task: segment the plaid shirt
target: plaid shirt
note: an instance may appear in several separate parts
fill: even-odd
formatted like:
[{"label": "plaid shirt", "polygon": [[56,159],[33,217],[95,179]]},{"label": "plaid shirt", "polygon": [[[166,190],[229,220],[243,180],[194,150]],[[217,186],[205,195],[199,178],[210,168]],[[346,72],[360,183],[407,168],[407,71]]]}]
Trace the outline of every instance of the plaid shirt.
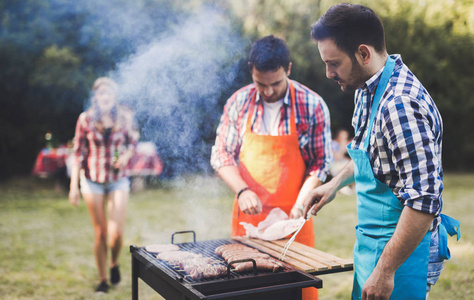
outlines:
[{"label": "plaid shirt", "polygon": [[112,131],[108,140],[106,141],[103,134],[96,127],[90,113],[84,111],[79,117],[77,122],[74,140],[74,152],[76,165],[83,169],[86,178],[92,181],[101,183],[113,182],[127,176],[125,168],[121,168],[118,172],[114,172],[113,166],[115,150],[121,155],[129,149],[135,149],[138,141],[138,133],[133,128],[131,118],[126,117],[124,113],[119,113],[117,118],[121,118],[121,123],[125,126],[118,126]]},{"label": "plaid shirt", "polygon": [[[396,62],[394,71],[380,103],[379,110],[375,118],[368,149],[370,159],[375,177],[389,186],[402,204],[416,210],[437,215],[432,225],[433,230],[440,221],[439,215],[442,208],[443,173],[441,159],[443,126],[440,114],[434,102],[426,90],[414,75],[402,61],[400,55],[392,55]],[[352,145],[352,149],[362,149],[366,134],[367,124],[375,91],[381,77],[382,69],[367,81],[364,88],[358,89],[355,94],[355,107],[352,124],[357,129]]]},{"label": "plaid shirt", "polygon": [[[301,153],[306,166],[307,174],[316,175],[321,181],[325,181],[327,175],[329,163],[332,158],[331,145],[330,118],[329,111],[323,99],[317,94],[298,82],[292,80],[295,90],[295,102],[297,131]],[[227,102],[217,130],[216,142],[212,149],[211,164],[215,170],[223,166],[232,165],[236,166],[246,128],[249,105],[256,88],[253,83],[242,88],[233,94]],[[291,101],[288,88],[281,110],[281,117],[278,129],[278,135],[286,135],[290,134]],[[262,133],[263,102],[257,93],[256,102],[256,108],[252,117],[252,131],[256,133]]]}]

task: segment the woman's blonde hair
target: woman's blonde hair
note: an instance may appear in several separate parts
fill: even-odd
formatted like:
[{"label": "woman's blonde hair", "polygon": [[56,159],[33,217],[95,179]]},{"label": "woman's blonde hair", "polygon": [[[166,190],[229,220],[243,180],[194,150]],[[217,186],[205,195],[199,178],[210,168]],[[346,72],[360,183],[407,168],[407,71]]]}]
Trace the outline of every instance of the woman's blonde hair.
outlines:
[{"label": "woman's blonde hair", "polygon": [[117,90],[117,83],[108,77],[98,77],[93,84],[92,89],[92,91],[94,91],[98,89],[101,85],[106,85],[111,88],[112,88],[115,93]]},{"label": "woman's blonde hair", "polygon": [[[106,86],[112,89],[115,94],[117,91],[117,83],[108,77],[100,77],[95,80],[92,86],[92,96],[91,105],[88,110],[89,113],[95,123],[95,126],[100,130],[102,129],[101,120],[101,112],[93,95],[98,90],[100,86]],[[115,102],[114,106],[111,111],[111,116],[113,121],[115,125],[113,126],[120,126],[121,123],[118,117],[119,113],[119,108],[116,102]]]}]

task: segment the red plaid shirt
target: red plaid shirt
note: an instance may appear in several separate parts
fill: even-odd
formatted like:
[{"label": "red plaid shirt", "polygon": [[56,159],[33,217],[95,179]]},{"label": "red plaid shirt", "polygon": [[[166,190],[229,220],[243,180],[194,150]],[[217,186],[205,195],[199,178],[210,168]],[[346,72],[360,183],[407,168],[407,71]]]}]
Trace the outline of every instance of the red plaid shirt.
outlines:
[{"label": "red plaid shirt", "polygon": [[84,170],[85,176],[89,180],[100,183],[113,182],[121,178],[126,177],[126,171],[123,167],[116,173],[113,168],[114,156],[116,149],[120,156],[129,149],[135,149],[138,141],[138,132],[132,128],[132,118],[119,110],[118,118],[122,118],[120,122],[123,126],[115,126],[106,142],[104,135],[97,129],[92,118],[91,112],[83,112],[79,117],[77,122],[74,140],[74,148],[75,162],[77,166]]},{"label": "red plaid shirt", "polygon": [[[306,165],[308,174],[315,174],[322,182],[326,179],[329,163],[332,158],[331,145],[330,118],[329,111],[323,99],[316,93],[296,81],[292,81],[295,88],[295,102],[297,131],[301,153]],[[227,102],[217,130],[216,140],[212,150],[211,164],[215,170],[228,165],[236,165],[240,151],[242,141],[245,131],[249,105],[252,97],[256,89],[254,84],[250,84],[235,92]],[[281,111],[281,117],[279,125],[279,135],[290,135],[291,100],[287,91]],[[262,132],[263,104],[261,99],[257,93],[256,102],[256,108],[252,117],[252,131],[258,133]]]}]

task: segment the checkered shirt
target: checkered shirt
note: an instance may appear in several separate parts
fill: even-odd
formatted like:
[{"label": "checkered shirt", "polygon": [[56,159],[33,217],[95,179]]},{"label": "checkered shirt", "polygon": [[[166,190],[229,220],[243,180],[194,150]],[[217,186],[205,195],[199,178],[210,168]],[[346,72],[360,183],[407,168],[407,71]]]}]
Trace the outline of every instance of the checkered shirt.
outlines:
[{"label": "checkered shirt", "polygon": [[[410,207],[416,210],[436,215],[431,228],[434,229],[441,221],[439,216],[442,206],[443,173],[441,160],[443,127],[441,116],[434,102],[426,90],[415,76],[402,61],[400,55],[390,56],[396,61],[394,71],[380,102],[379,110],[375,118],[369,143],[368,152],[375,177],[389,186],[402,204]],[[352,123],[353,127],[357,128],[351,149],[363,149],[371,107],[375,92],[381,76],[382,69],[367,81],[363,88],[357,90],[355,94],[355,108]]]},{"label": "checkered shirt", "polygon": [[115,150],[121,155],[129,149],[135,150],[138,141],[139,133],[134,129],[131,119],[126,118],[124,114],[120,113],[118,117],[122,119],[120,123],[123,126],[117,126],[110,135],[109,140],[104,140],[104,134],[97,129],[91,113],[87,111],[80,114],[77,122],[74,140],[74,164],[83,169],[86,178],[97,183],[103,183],[114,182],[122,178],[127,176],[125,167],[120,169],[115,173],[113,167]]},{"label": "checkered shirt", "polygon": [[[329,167],[329,163],[332,159],[330,121],[329,111],[324,101],[318,94],[299,83],[292,80],[295,91],[295,108],[296,126],[301,153],[306,166],[306,173],[317,176],[321,181],[325,181]],[[250,101],[256,90],[255,84],[249,84],[236,92],[227,100],[217,131],[215,144],[212,149],[211,160],[212,167],[216,170],[223,166],[237,165],[238,158],[246,126]],[[284,98],[278,132],[279,135],[290,135],[290,128],[291,104],[288,90]],[[263,102],[257,93],[255,109],[252,116],[252,132],[261,133],[263,116]]]}]

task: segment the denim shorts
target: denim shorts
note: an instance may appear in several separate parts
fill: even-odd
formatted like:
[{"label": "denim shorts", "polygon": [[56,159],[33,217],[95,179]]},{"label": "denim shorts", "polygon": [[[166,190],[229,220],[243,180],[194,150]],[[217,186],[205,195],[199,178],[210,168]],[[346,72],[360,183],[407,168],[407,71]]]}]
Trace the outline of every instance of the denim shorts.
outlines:
[{"label": "denim shorts", "polygon": [[440,276],[441,272],[443,268],[444,259],[439,256],[439,241],[438,228],[432,232],[432,236],[430,244],[430,252],[428,270],[427,288],[427,292],[430,292],[431,286],[435,284],[438,280]]},{"label": "denim shorts", "polygon": [[103,183],[98,183],[85,178],[85,176],[81,176],[80,181],[80,188],[82,194],[98,194],[103,195],[116,190],[125,191],[130,192],[130,182],[129,178],[125,177],[113,182]]}]

